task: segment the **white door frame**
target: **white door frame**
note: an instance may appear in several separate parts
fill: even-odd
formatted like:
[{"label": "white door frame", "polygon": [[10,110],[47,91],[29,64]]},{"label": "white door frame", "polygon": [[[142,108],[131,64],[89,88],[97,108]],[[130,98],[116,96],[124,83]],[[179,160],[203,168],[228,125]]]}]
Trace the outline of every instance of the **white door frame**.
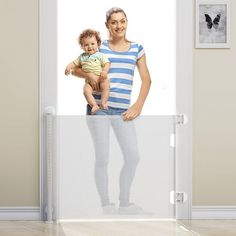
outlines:
[{"label": "white door frame", "polygon": [[40,140],[40,211],[42,220],[46,220],[46,216],[45,212],[47,204],[47,162],[46,158],[47,154],[46,147],[46,129],[45,112],[47,107],[54,107],[57,111],[57,0],[39,0],[39,39],[40,69],[39,67],[40,75]]},{"label": "white door frame", "polygon": [[[177,74],[176,83],[176,98],[177,114],[185,114],[189,121],[184,125],[177,125],[176,134],[177,134],[176,157],[176,192],[185,192],[189,199],[184,203],[176,204],[176,219],[191,219],[192,209],[192,123],[192,60],[193,38],[193,11],[194,7],[193,0],[177,0],[177,8],[176,23],[177,31],[177,49],[176,53],[177,61],[176,70]],[[42,219],[45,219],[44,212],[46,201],[46,162],[45,158],[46,154],[45,145],[45,123],[44,119],[45,109],[48,107],[54,107],[57,111],[57,0],[39,0],[40,44],[40,161],[40,206]]]},{"label": "white door frame", "polygon": [[192,219],[192,81],[193,79],[192,68],[193,34],[193,22],[194,0],[177,0],[176,9],[177,14],[176,17],[176,32],[177,38],[176,49],[176,71],[177,75],[176,80],[176,100],[177,114],[185,114],[188,120],[186,124],[181,126],[177,126],[176,133],[176,138],[177,142],[176,147],[176,192],[186,192],[188,200],[183,204],[176,204],[177,211],[176,212],[176,219]]}]

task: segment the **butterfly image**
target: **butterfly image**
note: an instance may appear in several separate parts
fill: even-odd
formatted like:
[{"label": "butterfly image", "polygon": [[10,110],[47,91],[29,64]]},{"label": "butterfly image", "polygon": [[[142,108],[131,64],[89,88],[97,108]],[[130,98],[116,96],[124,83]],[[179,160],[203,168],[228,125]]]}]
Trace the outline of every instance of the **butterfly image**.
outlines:
[{"label": "butterfly image", "polygon": [[216,29],[218,28],[221,15],[219,14],[218,13],[212,22],[212,18],[207,14],[205,14],[205,20],[207,24],[207,28],[209,29],[213,28],[212,27]]}]

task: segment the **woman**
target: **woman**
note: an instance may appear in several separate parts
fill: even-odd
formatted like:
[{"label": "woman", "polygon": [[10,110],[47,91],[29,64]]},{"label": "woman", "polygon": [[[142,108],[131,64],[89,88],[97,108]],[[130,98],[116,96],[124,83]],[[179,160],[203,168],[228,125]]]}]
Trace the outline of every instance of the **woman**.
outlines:
[{"label": "woman", "polygon": [[[130,190],[131,186],[139,159],[137,141],[134,124],[130,121],[140,115],[145,101],[150,89],[151,81],[146,61],[145,53],[142,46],[126,39],[126,33],[128,20],[124,10],[120,8],[111,8],[106,15],[106,26],[109,32],[109,40],[105,40],[100,47],[100,51],[108,56],[111,65],[108,73],[110,80],[110,95],[108,101],[108,109],[99,109],[94,116],[88,117],[88,124],[94,143],[96,160],[95,165],[95,179],[97,188],[100,198],[104,213],[116,213],[116,209],[114,204],[110,202],[108,191],[108,181],[107,168],[109,157],[109,129],[112,126],[122,151],[124,159],[124,163],[120,175],[120,180],[119,213],[124,214],[137,214],[142,213],[142,209],[134,204],[130,203]],[[137,66],[142,83],[138,97],[134,104],[130,107],[130,100],[132,89],[134,70]],[[85,73],[79,67],[73,71],[73,75],[83,78],[89,81],[94,90],[98,91],[98,81],[99,77],[91,73]],[[97,91],[94,96],[99,105],[101,95]],[[87,115],[91,115],[91,108],[88,104],[87,109]],[[97,115],[102,115],[102,119],[91,119],[99,116]]]}]

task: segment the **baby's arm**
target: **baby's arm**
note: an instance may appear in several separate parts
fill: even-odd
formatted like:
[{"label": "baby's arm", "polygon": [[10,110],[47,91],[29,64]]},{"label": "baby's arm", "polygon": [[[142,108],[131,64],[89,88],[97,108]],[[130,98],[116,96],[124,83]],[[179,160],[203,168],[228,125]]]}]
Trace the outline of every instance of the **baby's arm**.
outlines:
[{"label": "baby's arm", "polygon": [[110,66],[110,63],[108,62],[106,63],[105,63],[104,67],[103,67],[100,75],[100,79],[103,80],[107,79],[107,74],[109,70]]},{"label": "baby's arm", "polygon": [[68,64],[65,70],[65,75],[67,75],[71,74],[71,70],[75,68],[76,66],[74,62],[70,62],[72,63]]}]

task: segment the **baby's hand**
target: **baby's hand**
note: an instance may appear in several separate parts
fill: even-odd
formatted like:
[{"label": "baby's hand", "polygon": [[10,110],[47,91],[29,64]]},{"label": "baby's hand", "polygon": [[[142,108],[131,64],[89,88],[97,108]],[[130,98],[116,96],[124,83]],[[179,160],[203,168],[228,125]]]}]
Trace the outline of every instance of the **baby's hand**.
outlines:
[{"label": "baby's hand", "polygon": [[71,71],[72,70],[68,67],[66,67],[65,71],[65,75],[70,75]]},{"label": "baby's hand", "polygon": [[65,75],[69,75],[70,73],[70,71],[67,67],[65,70]]},{"label": "baby's hand", "polygon": [[103,80],[107,79],[107,72],[106,71],[102,71],[100,75],[100,79]]}]

